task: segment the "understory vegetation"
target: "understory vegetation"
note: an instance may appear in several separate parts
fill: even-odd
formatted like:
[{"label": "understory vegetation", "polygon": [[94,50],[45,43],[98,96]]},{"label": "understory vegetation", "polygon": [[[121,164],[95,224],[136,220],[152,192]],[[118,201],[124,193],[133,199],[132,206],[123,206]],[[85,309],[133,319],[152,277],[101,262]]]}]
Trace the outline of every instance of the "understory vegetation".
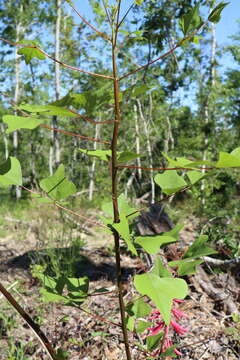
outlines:
[{"label": "understory vegetation", "polygon": [[201,1],[185,0],[86,1],[84,6],[75,1],[0,0],[0,84],[0,273],[0,358],[5,360],[47,359],[96,360],[127,359],[238,359],[240,350],[239,282],[240,246],[240,189],[239,185],[240,149],[240,71],[240,31],[223,43],[216,32],[232,3],[212,0]]}]

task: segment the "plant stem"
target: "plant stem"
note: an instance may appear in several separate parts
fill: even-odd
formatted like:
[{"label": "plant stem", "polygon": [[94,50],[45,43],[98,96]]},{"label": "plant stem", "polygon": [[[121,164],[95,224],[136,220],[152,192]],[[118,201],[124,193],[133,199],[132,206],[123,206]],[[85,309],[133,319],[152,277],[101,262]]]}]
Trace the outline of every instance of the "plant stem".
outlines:
[{"label": "plant stem", "polygon": [[[116,52],[117,26],[116,28],[116,32],[113,31],[112,44],[112,58],[114,93],[114,103],[115,119],[113,132],[111,146],[112,155],[111,164],[112,191],[112,198],[114,217],[114,223],[118,223],[120,222],[118,205],[117,194],[118,179],[117,172],[118,174],[117,157],[117,148],[118,134],[121,117],[119,97],[119,81],[117,75]],[[131,355],[126,325],[125,310],[124,302],[123,297],[123,292],[122,275],[120,255],[120,237],[118,232],[114,231],[115,254],[116,268],[116,272],[118,291],[119,304],[121,316],[121,324],[127,360],[131,360]]]},{"label": "plant stem", "polygon": [[35,335],[39,340],[47,352],[49,356],[52,360],[57,360],[59,359],[48,339],[45,335],[40,328],[33,320],[29,315],[20,305],[12,296],[2,284],[0,282],[0,291],[8,301],[20,315],[25,321],[29,326]]}]

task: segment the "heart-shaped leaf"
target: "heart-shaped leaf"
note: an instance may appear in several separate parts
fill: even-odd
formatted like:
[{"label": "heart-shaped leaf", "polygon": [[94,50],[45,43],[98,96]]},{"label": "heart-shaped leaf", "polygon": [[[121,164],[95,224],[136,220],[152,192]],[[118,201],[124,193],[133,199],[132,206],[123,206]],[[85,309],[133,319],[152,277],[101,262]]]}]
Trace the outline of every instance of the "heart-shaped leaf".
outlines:
[{"label": "heart-shaped leaf", "polygon": [[173,299],[183,299],[187,295],[188,289],[186,282],[182,279],[171,278],[169,277],[165,278],[161,278],[154,274],[150,273],[139,275],[134,276],[134,284],[138,292],[143,295],[147,295],[153,302],[159,310],[163,319],[167,325],[170,323],[172,303]]}]

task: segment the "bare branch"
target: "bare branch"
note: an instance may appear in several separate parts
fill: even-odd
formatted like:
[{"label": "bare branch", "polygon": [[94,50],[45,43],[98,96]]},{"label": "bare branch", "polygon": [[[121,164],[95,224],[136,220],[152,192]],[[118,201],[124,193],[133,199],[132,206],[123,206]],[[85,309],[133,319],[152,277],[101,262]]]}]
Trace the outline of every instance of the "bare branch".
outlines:
[{"label": "bare branch", "polygon": [[40,124],[39,126],[43,128],[45,128],[53,131],[62,133],[68,135],[82,138],[84,139],[93,141],[101,143],[110,144],[110,142],[102,140],[94,139],[96,138],[88,137],[72,133],[62,130],[53,128],[49,126],[44,124]]},{"label": "bare branch", "polygon": [[185,37],[180,41],[172,48],[168,51],[159,57],[154,60],[150,61],[147,63],[132,71],[131,71],[119,78],[119,80],[121,80],[137,72],[142,70],[151,65],[166,57],[171,54],[186,41],[190,39],[196,35],[206,24],[208,22],[205,22],[200,28],[193,33]]},{"label": "bare branch", "polygon": [[80,13],[73,5],[73,4],[70,0],[66,0],[66,1],[70,6],[75,13],[79,16],[84,23],[92,29],[100,36],[106,40],[110,41],[111,43],[111,39],[105,34],[101,32],[86,20]]},{"label": "bare branch", "polygon": [[9,45],[22,47],[25,48],[31,48],[36,49],[50,59],[64,67],[73,70],[89,75],[96,77],[99,77],[107,79],[113,79],[113,77],[111,76],[105,75],[87,71],[70,65],[66,64],[50,55],[39,47],[37,46],[24,46],[24,45],[20,43],[16,43],[0,37],[0,40],[4,41],[4,42],[9,44]]}]

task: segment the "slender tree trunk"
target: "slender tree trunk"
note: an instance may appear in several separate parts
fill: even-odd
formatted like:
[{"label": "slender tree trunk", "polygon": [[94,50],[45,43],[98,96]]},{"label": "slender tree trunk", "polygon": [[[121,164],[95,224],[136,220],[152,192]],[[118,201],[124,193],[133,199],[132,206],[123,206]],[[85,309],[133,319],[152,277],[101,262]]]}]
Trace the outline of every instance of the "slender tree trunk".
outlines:
[{"label": "slender tree trunk", "polygon": [[[211,42],[211,61],[210,78],[211,82],[210,83],[210,88],[205,101],[204,106],[204,120],[205,128],[207,129],[207,133],[205,129],[204,145],[203,143],[204,148],[203,153],[203,161],[207,160],[208,149],[209,143],[209,129],[208,131],[209,123],[209,102],[211,93],[215,85],[216,79],[216,68],[215,64],[216,58],[216,30],[215,25],[213,22],[211,25],[211,33],[212,37]],[[205,204],[205,198],[204,194],[205,190],[205,181],[203,180],[201,184],[202,201],[202,205],[204,208]],[[204,165],[201,173],[205,174],[206,170]]]},{"label": "slender tree trunk", "polygon": [[[135,135],[136,153],[139,154],[140,154],[140,134],[138,118],[137,107],[134,103],[134,109],[135,127]],[[142,171],[139,167],[139,169],[137,169],[138,173],[138,176],[141,181],[142,175]],[[140,167],[141,167],[141,159],[139,158],[137,158],[137,166]]]},{"label": "slender tree trunk", "polygon": [[[136,99],[140,116],[141,119],[143,124],[145,136],[146,136],[147,154],[148,152],[149,167],[152,168],[153,166],[153,161],[151,144],[150,140],[149,125],[146,118],[145,117],[142,110],[142,105],[139,99]],[[150,172],[151,192],[151,203],[154,203],[155,201],[155,191],[154,174],[152,169]]]},{"label": "slender tree trunk", "polygon": [[[15,48],[15,83],[14,100],[14,104],[18,104],[20,96],[20,74],[21,70],[20,57],[17,52],[18,50],[16,46]],[[19,145],[18,132],[14,130],[13,135],[13,152],[15,157],[17,157],[18,153],[18,143]],[[16,41],[17,43],[20,39],[20,35],[22,30],[21,24],[19,22],[16,26]],[[17,200],[21,198],[21,187],[17,186],[16,187],[16,192],[15,190],[16,198]],[[14,115],[17,115],[17,110],[14,110]],[[23,9],[20,9],[20,13],[21,11]]]},{"label": "slender tree trunk", "polygon": [[1,126],[1,130],[4,143],[5,157],[6,161],[7,160],[9,156],[8,141],[8,137],[4,128],[4,126],[2,122],[0,125]]},{"label": "slender tree trunk", "polygon": [[[52,176],[54,170],[60,163],[60,152],[61,154],[60,147],[59,137],[57,132],[53,131],[52,134],[50,150],[49,155],[49,171]],[[55,35],[55,58],[60,60],[60,32],[61,18],[62,12],[61,10],[62,0],[56,0],[56,12]],[[55,61],[55,98],[57,101],[60,97],[60,90],[61,86],[60,81],[60,64]],[[52,128],[58,128],[58,121],[57,116],[53,116],[52,121]]]},{"label": "slender tree trunk", "polygon": [[[90,175],[89,192],[89,199],[91,202],[93,198],[94,186],[95,172],[96,164],[96,159],[94,156],[93,159],[90,171]],[[99,139],[100,137],[100,124],[96,124],[95,129],[95,139]],[[97,142],[94,142],[94,150],[97,150]]]}]

